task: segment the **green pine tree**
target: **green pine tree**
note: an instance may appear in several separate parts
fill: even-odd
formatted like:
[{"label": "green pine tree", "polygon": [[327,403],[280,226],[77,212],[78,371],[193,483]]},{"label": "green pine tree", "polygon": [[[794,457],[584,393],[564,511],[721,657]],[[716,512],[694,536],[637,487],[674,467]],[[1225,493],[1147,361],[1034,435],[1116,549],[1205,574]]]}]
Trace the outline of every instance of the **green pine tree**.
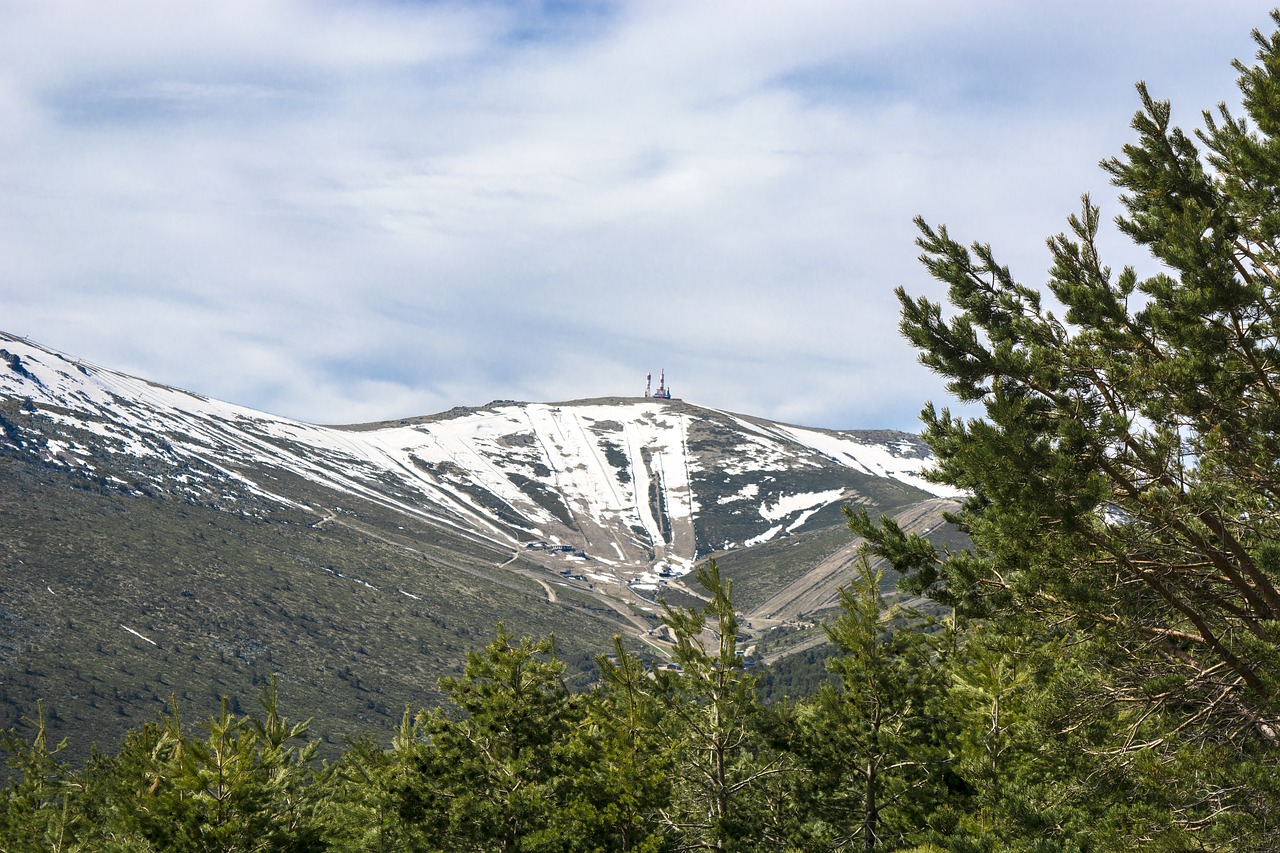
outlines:
[{"label": "green pine tree", "polygon": [[441,687],[450,702],[445,708],[421,713],[419,721],[427,745],[415,755],[421,788],[414,793],[425,819],[439,819],[438,850],[569,850],[568,841],[555,835],[556,816],[562,802],[558,796],[558,780],[572,772],[566,766],[566,746],[584,714],[582,698],[570,694],[563,681],[565,667],[556,657],[552,638],[536,642],[526,636],[514,645],[512,635],[500,623],[497,636],[481,653],[470,653],[461,677],[441,679]]},{"label": "green pine tree", "polygon": [[670,806],[673,785],[671,756],[663,747],[662,730],[663,706],[656,695],[652,671],[626,650],[620,637],[615,637],[613,655],[598,657],[602,683],[588,705],[587,713],[571,741],[573,778],[563,780],[568,796],[560,823],[563,833],[583,840],[582,850],[654,852],[664,849],[665,837],[659,814]]},{"label": "green pine tree", "polygon": [[824,628],[840,654],[827,662],[838,683],[825,683],[813,699],[797,708],[794,747],[810,771],[809,812],[819,822],[810,832],[809,849],[860,850],[899,849],[908,843],[926,840],[929,817],[948,800],[951,726],[942,709],[947,685],[937,641],[923,631],[921,621],[910,612],[888,606],[881,593],[882,573],[871,571],[864,558],[859,576],[840,590],[840,615]]},{"label": "green pine tree", "polygon": [[290,724],[279,712],[274,678],[259,697],[264,716],[231,714],[226,699],[219,713],[199,725],[208,735],[196,738],[186,733],[175,702],[167,715],[129,735],[115,757],[93,759],[86,773],[93,826],[86,839],[91,848],[173,851],[264,851],[304,851],[324,849],[322,828],[316,813],[318,805],[313,762],[318,743],[307,741],[307,723]]},{"label": "green pine tree", "polygon": [[[1119,230],[1150,252],[1162,269],[1146,278],[1129,266],[1115,274],[1099,257],[1100,210],[1086,197],[1068,232],[1048,241],[1054,260],[1046,287],[1062,311],[1052,310],[1039,290],[1019,283],[985,244],[966,246],[919,220],[924,265],[948,290],[948,307],[900,292],[903,331],[960,401],[982,407],[981,418],[962,418],[930,406],[924,410],[925,438],[939,458],[938,479],[971,491],[957,521],[974,543],[965,554],[935,554],[925,542],[861,518],[860,529],[907,574],[907,585],[955,606],[963,619],[983,619],[986,631],[1017,632],[1036,642],[1099,642],[1091,664],[1103,675],[1087,688],[1094,708],[1084,719],[1109,718],[1115,737],[1094,756],[1128,780],[1165,778],[1171,786],[1162,821],[1206,843],[1273,848],[1280,840],[1274,820],[1280,713],[1280,370],[1280,34],[1256,34],[1258,64],[1238,64],[1244,115],[1205,112],[1203,128],[1189,135],[1172,124],[1171,108],[1140,85],[1135,141],[1102,166],[1124,193]],[[1076,719],[1062,719],[1058,732],[1072,732]]]},{"label": "green pine tree", "polygon": [[328,768],[322,780],[320,811],[325,837],[336,849],[366,853],[414,853],[441,849],[439,843],[446,821],[442,803],[433,796],[437,792],[430,779],[424,779],[421,768],[431,763],[427,757],[430,747],[419,721],[407,707],[400,725],[393,736],[390,749],[383,748],[369,735],[350,742],[340,759]]},{"label": "green pine tree", "polygon": [[677,850],[745,851],[777,849],[783,830],[775,817],[784,811],[782,777],[793,767],[786,754],[776,750],[765,736],[755,676],[747,672],[738,649],[738,621],[732,605],[730,581],[722,579],[714,559],[699,568],[697,578],[711,598],[704,608],[675,609],[665,605],[664,623],[674,638],[673,660],[680,668],[659,673],[658,690],[665,707],[661,732],[674,763],[675,785],[670,805],[660,813]]},{"label": "green pine tree", "polygon": [[66,747],[65,740],[53,746],[49,744],[43,705],[41,701],[35,720],[25,720],[35,731],[29,741],[12,729],[0,734],[0,750],[5,753],[11,776],[7,784],[0,789],[0,850],[15,853],[23,851],[66,851],[76,849],[75,839],[83,824],[77,806],[77,791],[82,787],[72,770],[58,756]]}]

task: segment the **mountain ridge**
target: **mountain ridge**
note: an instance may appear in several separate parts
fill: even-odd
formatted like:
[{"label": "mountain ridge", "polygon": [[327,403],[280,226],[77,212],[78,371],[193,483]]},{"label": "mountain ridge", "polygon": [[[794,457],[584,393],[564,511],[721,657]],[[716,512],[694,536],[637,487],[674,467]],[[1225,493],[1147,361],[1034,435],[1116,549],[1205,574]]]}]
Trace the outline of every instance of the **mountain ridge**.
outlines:
[{"label": "mountain ridge", "polygon": [[[0,332],[0,478],[9,499],[0,502],[0,544],[6,546],[0,631],[0,700],[11,723],[30,713],[35,698],[58,698],[68,717],[84,725],[109,684],[120,721],[134,720],[165,699],[157,685],[171,683],[203,708],[219,693],[248,694],[268,674],[281,676],[283,696],[297,689],[307,710],[340,735],[366,724],[391,726],[403,702],[428,703],[434,698],[434,678],[457,671],[468,645],[502,619],[521,631],[556,634],[577,671],[589,678],[590,658],[619,633],[651,655],[663,654],[658,599],[696,600],[699,591],[680,581],[698,561],[714,554],[771,603],[748,631],[809,630],[856,566],[846,536],[830,538],[846,503],[920,519],[921,529],[938,527],[947,494],[919,476],[929,457],[920,439],[905,433],[819,430],[718,410],[684,401],[615,397],[548,403],[501,401],[419,417],[336,427],[301,423],[124,374]],[[810,555],[754,565],[753,553]],[[784,542],[831,543],[814,548],[762,548]]]},{"label": "mountain ridge", "polygon": [[[86,430],[115,441],[125,455],[167,458],[178,467],[225,457],[284,468],[365,498],[397,503],[404,512],[433,512],[439,522],[469,527],[473,535],[495,537],[507,544],[534,539],[585,545],[584,524],[597,526],[602,512],[643,533],[626,544],[615,537],[612,558],[635,567],[641,550],[666,552],[678,528],[681,542],[672,555],[687,569],[697,555],[715,546],[757,543],[802,526],[795,516],[820,504],[857,497],[855,483],[809,495],[745,476],[797,463],[892,479],[916,489],[938,491],[915,472],[926,458],[917,439],[901,433],[889,441],[869,442],[855,433],[792,426],[687,403],[646,398],[602,398],[546,404],[503,401],[377,424],[323,427],[267,414],[112,371],[21,340],[25,352],[2,350],[10,369],[0,377],[0,392],[25,399],[28,409],[62,424],[62,435],[42,434],[49,461],[84,467],[78,439]],[[722,540],[694,530],[700,508],[691,479],[700,476],[705,487],[713,469],[718,474],[730,470],[743,481],[734,493],[744,500],[761,497],[753,534]],[[713,444],[706,433],[727,427],[740,431],[734,446],[719,445],[714,461],[698,451]],[[412,502],[370,482],[389,477],[414,495]],[[183,481],[194,491],[193,475],[153,476],[157,488]],[[246,486],[279,503],[291,502],[259,481]],[[778,515],[775,508],[785,502],[796,510]],[[715,500],[732,500],[720,490],[711,489]],[[13,347],[20,340],[0,335]]]}]

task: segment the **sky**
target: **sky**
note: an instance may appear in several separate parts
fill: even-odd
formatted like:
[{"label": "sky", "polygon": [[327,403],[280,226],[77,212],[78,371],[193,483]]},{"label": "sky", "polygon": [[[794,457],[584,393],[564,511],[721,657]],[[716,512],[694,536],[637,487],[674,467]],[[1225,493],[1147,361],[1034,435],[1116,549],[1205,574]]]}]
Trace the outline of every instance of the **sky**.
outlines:
[{"label": "sky", "polygon": [[[209,4],[159,0],[10,0],[0,4],[0,328],[119,371],[312,423],[355,423],[422,415],[501,399],[543,402],[642,394],[646,375],[664,370],[674,395],[699,404],[818,428],[915,430],[924,402],[949,403],[944,387],[899,335],[895,286],[938,300],[944,293],[918,262],[916,214],[965,242],[988,242],[1021,282],[1042,285],[1050,261],[1045,245],[1089,192],[1109,221],[1121,208],[1098,163],[1132,140],[1137,80],[1173,104],[1176,123],[1197,127],[1202,109],[1239,101],[1231,59],[1254,60],[1253,28],[1272,31],[1267,4],[1205,0],[1030,2],[1019,0],[505,2],[220,0]],[[1108,262],[1155,269],[1111,228],[1102,241]]]}]

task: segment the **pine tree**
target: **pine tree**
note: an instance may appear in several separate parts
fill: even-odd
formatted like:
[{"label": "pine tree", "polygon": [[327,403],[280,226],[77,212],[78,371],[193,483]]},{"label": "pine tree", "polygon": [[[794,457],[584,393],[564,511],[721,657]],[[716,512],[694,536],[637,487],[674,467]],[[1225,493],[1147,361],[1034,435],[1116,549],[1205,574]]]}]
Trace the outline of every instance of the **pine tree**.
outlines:
[{"label": "pine tree", "polygon": [[146,849],[235,853],[242,851],[302,851],[323,849],[312,763],[318,743],[306,743],[308,723],[291,724],[280,715],[274,678],[259,697],[264,716],[232,714],[225,699],[219,713],[200,723],[207,736],[195,738],[186,732],[175,701],[167,715],[129,734],[116,757],[91,760],[87,774],[91,812],[98,817],[85,840],[95,849]]},{"label": "pine tree", "polygon": [[83,824],[77,809],[76,791],[80,787],[74,773],[58,756],[66,747],[66,741],[50,746],[48,738],[43,705],[41,701],[35,720],[25,720],[35,731],[29,742],[13,729],[0,734],[0,750],[5,753],[12,777],[0,791],[0,850],[16,853],[23,851],[72,851],[77,831]]},{"label": "pine tree", "polygon": [[672,757],[663,747],[662,729],[663,707],[656,694],[652,670],[624,647],[621,637],[613,638],[614,654],[598,658],[602,684],[587,706],[586,714],[571,741],[573,778],[564,780],[567,796],[560,823],[561,832],[588,842],[582,849],[652,853],[664,849],[665,837],[659,814],[670,807],[672,791]]},{"label": "pine tree", "polygon": [[420,714],[419,721],[427,746],[415,754],[420,787],[413,795],[422,803],[422,818],[440,820],[439,849],[488,851],[507,850],[568,850],[564,839],[553,838],[556,814],[562,802],[557,797],[557,780],[572,773],[566,766],[565,747],[583,715],[582,699],[571,695],[563,682],[564,665],[556,659],[553,638],[536,642],[526,636],[517,643],[501,623],[495,639],[480,653],[469,653],[462,677],[442,679],[440,685],[450,703],[444,708]]},{"label": "pine tree", "polygon": [[955,606],[963,619],[989,619],[989,630],[1018,630],[1041,641],[1104,638],[1094,662],[1106,675],[1093,686],[1095,707],[1107,710],[1118,729],[1111,753],[1152,777],[1168,766],[1197,766],[1194,784],[1180,784],[1165,819],[1207,839],[1217,836],[1263,846],[1277,842],[1269,817],[1280,791],[1273,781],[1280,722],[1280,400],[1280,37],[1255,32],[1258,64],[1238,64],[1244,117],[1221,106],[1191,135],[1172,124],[1171,108],[1140,85],[1135,141],[1102,166],[1124,193],[1117,226],[1163,268],[1145,279],[1129,266],[1114,275],[1099,255],[1100,210],[1086,196],[1067,233],[1048,241],[1054,258],[1046,288],[1063,310],[1061,318],[1047,307],[1040,291],[1017,282],[986,244],[964,245],[920,220],[922,263],[948,287],[948,307],[899,292],[903,330],[960,401],[981,406],[983,417],[967,419],[926,407],[924,436],[939,458],[937,479],[970,490],[958,522],[974,541],[972,552],[945,555],[892,527],[860,518],[860,529],[907,574],[907,585]]},{"label": "pine tree", "polygon": [[432,764],[426,757],[430,749],[421,725],[407,707],[400,725],[392,737],[390,749],[383,748],[369,735],[351,741],[339,761],[329,767],[322,781],[320,812],[326,840],[336,849],[366,853],[414,853],[441,849],[439,845],[447,821],[443,806],[434,796],[436,792],[433,780],[422,778],[422,766]]},{"label": "pine tree", "polygon": [[680,669],[659,672],[658,690],[665,707],[661,731],[674,761],[675,788],[670,805],[661,814],[677,850],[739,851],[776,849],[777,829],[769,818],[778,810],[776,800],[782,793],[779,776],[792,768],[786,755],[774,750],[763,734],[755,677],[746,671],[738,647],[738,621],[732,605],[730,581],[722,579],[714,559],[699,568],[697,578],[711,598],[704,608],[677,609],[665,605],[664,622],[674,638],[673,660]]},{"label": "pine tree", "polygon": [[910,612],[888,606],[881,593],[882,574],[871,570],[864,559],[858,576],[839,591],[840,615],[824,629],[840,653],[827,663],[838,683],[825,683],[814,698],[797,709],[794,746],[812,775],[811,812],[821,823],[810,844],[837,850],[899,849],[910,841],[922,842],[930,815],[946,801],[952,728],[942,709],[947,686],[937,641],[923,631],[920,619]]}]

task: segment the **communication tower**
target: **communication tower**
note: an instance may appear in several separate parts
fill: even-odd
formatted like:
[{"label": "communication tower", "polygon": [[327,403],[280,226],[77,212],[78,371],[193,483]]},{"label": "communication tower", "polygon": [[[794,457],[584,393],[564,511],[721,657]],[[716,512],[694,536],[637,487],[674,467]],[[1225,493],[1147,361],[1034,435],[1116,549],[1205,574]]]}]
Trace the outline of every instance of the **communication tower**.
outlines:
[{"label": "communication tower", "polygon": [[665,369],[663,369],[660,374],[660,382],[657,391],[653,393],[654,398],[670,400],[672,397],[670,389],[665,386]]}]

